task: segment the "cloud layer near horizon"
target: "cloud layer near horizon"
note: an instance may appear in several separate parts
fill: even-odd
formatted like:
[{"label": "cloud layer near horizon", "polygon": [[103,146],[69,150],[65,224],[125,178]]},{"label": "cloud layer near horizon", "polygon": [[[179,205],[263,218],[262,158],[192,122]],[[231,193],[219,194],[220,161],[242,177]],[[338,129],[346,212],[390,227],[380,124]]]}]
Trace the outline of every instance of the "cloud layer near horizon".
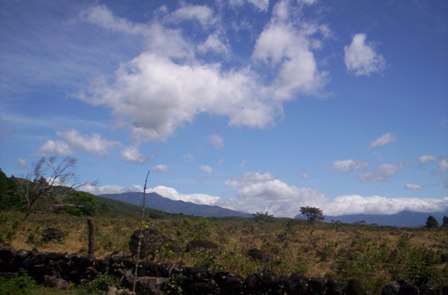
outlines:
[{"label": "cloud layer near horizon", "polygon": [[[334,216],[356,214],[393,214],[407,210],[421,212],[434,212],[448,209],[448,197],[440,198],[388,198],[383,196],[341,195],[332,200],[328,199],[322,192],[314,189],[289,185],[270,173],[252,172],[227,180],[226,184],[229,188],[238,190],[236,196],[232,198],[226,198],[204,194],[182,194],[172,187],[160,186],[150,188],[148,192],[155,192],[169,199],[190,202],[202,205],[215,205],[234,210],[252,213],[267,211],[277,217],[294,217],[298,215],[302,206],[313,206],[321,208],[325,215]],[[134,191],[142,191],[142,186],[134,186],[126,188],[115,186],[90,187],[82,188],[94,194],[109,193],[120,193],[130,189]]]}]

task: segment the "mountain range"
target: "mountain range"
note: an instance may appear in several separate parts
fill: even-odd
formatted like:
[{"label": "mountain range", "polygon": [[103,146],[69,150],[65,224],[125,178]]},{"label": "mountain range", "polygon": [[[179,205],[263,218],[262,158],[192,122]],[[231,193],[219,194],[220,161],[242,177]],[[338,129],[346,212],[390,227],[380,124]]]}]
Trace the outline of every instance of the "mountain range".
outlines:
[{"label": "mountain range", "polygon": [[[191,215],[205,217],[252,217],[252,214],[244,212],[235,211],[217,206],[202,205],[166,198],[156,193],[148,193],[146,196],[146,201],[145,203],[146,207],[170,213],[181,213],[187,215]],[[141,206],[143,194],[139,192],[125,192],[127,193],[115,194],[103,194],[98,196],[101,197],[120,201],[136,205]]]},{"label": "mountain range", "polygon": [[389,215],[381,214],[356,214],[352,215],[332,216],[325,216],[325,220],[333,222],[338,221],[344,223],[355,223],[359,222],[369,224],[386,225],[390,226],[411,227],[418,227],[425,226],[427,218],[431,215],[436,218],[440,225],[442,224],[442,220],[444,216],[448,216],[448,210],[443,211],[426,213],[423,212],[404,211],[394,214]]},{"label": "mountain range", "polygon": [[[424,226],[429,215],[434,216],[441,225],[443,216],[448,216],[448,210],[443,211],[428,213],[409,211],[403,211],[392,215],[380,214],[361,214],[334,216],[325,216],[325,222],[359,223],[406,227],[419,227]],[[146,199],[146,207],[170,213],[181,213],[187,215],[191,215],[205,217],[241,217],[250,218],[254,216],[250,213],[236,211],[216,206],[204,205],[200,205],[188,202],[166,198],[156,193],[148,193]],[[119,194],[103,194],[98,196],[101,197],[120,201],[140,206],[142,202],[142,193],[138,192],[127,192]],[[302,215],[297,215],[296,218],[302,218]]]}]

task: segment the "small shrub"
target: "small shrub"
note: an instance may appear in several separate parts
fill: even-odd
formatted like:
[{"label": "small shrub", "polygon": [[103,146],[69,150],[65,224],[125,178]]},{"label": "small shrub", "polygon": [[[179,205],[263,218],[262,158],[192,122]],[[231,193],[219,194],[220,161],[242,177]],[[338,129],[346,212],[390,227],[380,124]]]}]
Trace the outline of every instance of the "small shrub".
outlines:
[{"label": "small shrub", "polygon": [[7,278],[0,277],[0,295],[22,295],[32,294],[33,290],[36,289],[37,285],[33,278],[32,278],[25,272],[21,271],[18,277],[11,278],[7,279]]},{"label": "small shrub", "polygon": [[183,292],[182,285],[185,278],[182,274],[177,274],[179,275],[174,275],[169,278],[169,281],[164,291],[165,294],[179,295],[183,294]]},{"label": "small shrub", "polygon": [[93,294],[98,295],[106,294],[110,287],[120,287],[121,285],[120,280],[117,278],[113,277],[109,275],[104,275],[100,274],[98,277],[91,281],[86,284],[86,290],[87,290],[89,294]]}]

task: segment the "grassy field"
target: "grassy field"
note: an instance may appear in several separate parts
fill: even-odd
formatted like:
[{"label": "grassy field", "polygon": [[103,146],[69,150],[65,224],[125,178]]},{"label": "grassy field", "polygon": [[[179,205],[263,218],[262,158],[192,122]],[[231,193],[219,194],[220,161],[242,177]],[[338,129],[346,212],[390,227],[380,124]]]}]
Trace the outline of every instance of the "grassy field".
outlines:
[{"label": "grassy field", "polygon": [[[177,263],[190,266],[202,266],[218,270],[224,270],[244,276],[256,272],[271,272],[281,275],[288,275],[295,272],[300,272],[310,277],[329,277],[344,280],[356,278],[362,281],[367,289],[377,292],[382,285],[391,280],[404,279],[415,284],[448,285],[448,229],[434,229],[436,230],[319,223],[312,226],[301,220],[269,218],[265,220],[234,218],[203,218],[166,214],[149,209],[144,225],[155,230],[170,238],[170,244],[177,247],[160,247],[151,258],[156,262],[164,262]],[[26,223],[22,212],[2,211],[0,215],[0,245],[20,249],[29,249],[36,248],[40,251],[78,253],[87,252],[87,228],[86,217],[71,216],[65,213],[33,213]],[[106,210],[95,218],[97,228],[96,237],[96,257],[103,257],[115,253],[131,256],[128,244],[131,233],[139,228],[140,220],[138,216],[139,208],[114,201],[100,200]],[[59,228],[67,235],[61,243],[46,243],[42,241],[42,231],[49,227]],[[185,251],[187,244],[193,240],[208,240],[219,246],[217,251]],[[248,256],[248,250],[257,248],[262,255],[261,259],[254,259]]]}]

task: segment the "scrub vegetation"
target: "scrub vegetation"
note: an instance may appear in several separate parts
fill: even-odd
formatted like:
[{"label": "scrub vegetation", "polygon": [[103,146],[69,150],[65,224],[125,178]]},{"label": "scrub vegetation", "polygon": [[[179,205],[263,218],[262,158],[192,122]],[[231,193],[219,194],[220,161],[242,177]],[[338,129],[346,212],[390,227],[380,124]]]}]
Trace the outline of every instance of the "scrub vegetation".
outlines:
[{"label": "scrub vegetation", "polygon": [[[258,213],[252,218],[206,218],[167,213],[147,209],[144,224],[155,243],[145,251],[146,259],[155,262],[204,267],[217,271],[224,270],[237,275],[246,276],[253,273],[273,273],[279,275],[289,275],[293,273],[301,273],[309,277],[331,278],[344,281],[354,278],[360,280],[367,289],[377,294],[385,283],[395,280],[405,280],[417,286],[430,285],[437,286],[446,285],[448,281],[448,227],[428,228],[403,228],[358,224],[326,223],[316,220],[311,223],[306,220],[275,218],[268,213]],[[88,253],[88,236],[87,217],[94,216],[96,224],[96,238],[95,257],[100,258],[116,254],[131,257],[130,238],[142,224],[139,207],[112,200],[97,197],[87,193],[73,191],[60,198],[53,196],[51,200],[42,199],[36,202],[33,211],[25,221],[26,207],[9,195],[2,194],[2,203],[5,199],[9,204],[2,204],[0,215],[0,246],[28,250],[35,249],[44,252]],[[56,228],[64,233],[64,238],[56,242],[44,238],[44,232],[49,228]],[[1,284],[7,287],[11,284],[22,283],[32,289],[33,285],[26,276],[23,283],[2,279]]]}]

